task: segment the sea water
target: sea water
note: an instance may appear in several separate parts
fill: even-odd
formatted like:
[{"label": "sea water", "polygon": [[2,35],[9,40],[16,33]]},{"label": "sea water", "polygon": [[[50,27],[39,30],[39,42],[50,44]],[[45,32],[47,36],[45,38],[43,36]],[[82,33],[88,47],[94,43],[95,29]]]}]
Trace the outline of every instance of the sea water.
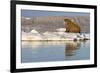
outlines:
[{"label": "sea water", "polygon": [[21,56],[21,62],[24,63],[40,62],[44,62],[59,61],[65,61],[80,60],[86,60],[90,59],[90,41],[88,40],[86,41],[22,41]]}]

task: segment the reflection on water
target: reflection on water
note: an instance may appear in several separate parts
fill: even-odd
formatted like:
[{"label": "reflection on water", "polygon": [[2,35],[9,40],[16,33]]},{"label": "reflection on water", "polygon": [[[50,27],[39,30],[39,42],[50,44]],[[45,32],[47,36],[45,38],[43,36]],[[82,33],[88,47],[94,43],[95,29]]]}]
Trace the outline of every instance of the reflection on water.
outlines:
[{"label": "reflection on water", "polygon": [[90,41],[80,41],[82,42],[78,41],[22,41],[22,48],[21,55],[22,53],[21,57],[21,61],[22,63],[31,62],[40,62],[55,61],[63,61],[67,60],[65,61],[70,60],[85,60],[90,58]]},{"label": "reflection on water", "polygon": [[65,47],[65,56],[73,56],[74,55],[76,50],[80,48],[80,43],[78,42],[72,42],[74,41],[67,43]]}]

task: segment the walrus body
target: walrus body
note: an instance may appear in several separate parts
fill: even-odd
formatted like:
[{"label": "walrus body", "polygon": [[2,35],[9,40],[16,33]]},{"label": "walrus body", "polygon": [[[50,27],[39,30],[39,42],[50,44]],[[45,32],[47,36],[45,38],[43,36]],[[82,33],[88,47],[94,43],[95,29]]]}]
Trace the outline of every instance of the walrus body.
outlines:
[{"label": "walrus body", "polygon": [[66,28],[66,31],[65,32],[78,33],[80,33],[80,27],[76,24],[75,23],[68,19],[64,19],[64,23]]}]

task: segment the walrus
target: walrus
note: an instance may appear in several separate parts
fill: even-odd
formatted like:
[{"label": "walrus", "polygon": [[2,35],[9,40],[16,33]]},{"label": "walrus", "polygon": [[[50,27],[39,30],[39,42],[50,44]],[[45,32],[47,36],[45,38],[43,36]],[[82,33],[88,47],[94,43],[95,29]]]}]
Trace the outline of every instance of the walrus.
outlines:
[{"label": "walrus", "polygon": [[80,26],[77,24],[73,22],[69,19],[64,19],[64,22],[66,30],[65,32],[76,33],[80,33],[81,29],[80,31]]}]

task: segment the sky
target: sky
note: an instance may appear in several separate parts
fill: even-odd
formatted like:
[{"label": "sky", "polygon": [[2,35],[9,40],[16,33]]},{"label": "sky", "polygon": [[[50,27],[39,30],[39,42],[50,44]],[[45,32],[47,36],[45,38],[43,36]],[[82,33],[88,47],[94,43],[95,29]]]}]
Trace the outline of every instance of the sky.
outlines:
[{"label": "sky", "polygon": [[23,10],[22,8],[21,12],[21,16],[27,17],[40,16],[89,16],[90,14],[90,13],[76,12],[64,12],[58,11],[60,12],[54,11],[48,11],[34,10]]}]

